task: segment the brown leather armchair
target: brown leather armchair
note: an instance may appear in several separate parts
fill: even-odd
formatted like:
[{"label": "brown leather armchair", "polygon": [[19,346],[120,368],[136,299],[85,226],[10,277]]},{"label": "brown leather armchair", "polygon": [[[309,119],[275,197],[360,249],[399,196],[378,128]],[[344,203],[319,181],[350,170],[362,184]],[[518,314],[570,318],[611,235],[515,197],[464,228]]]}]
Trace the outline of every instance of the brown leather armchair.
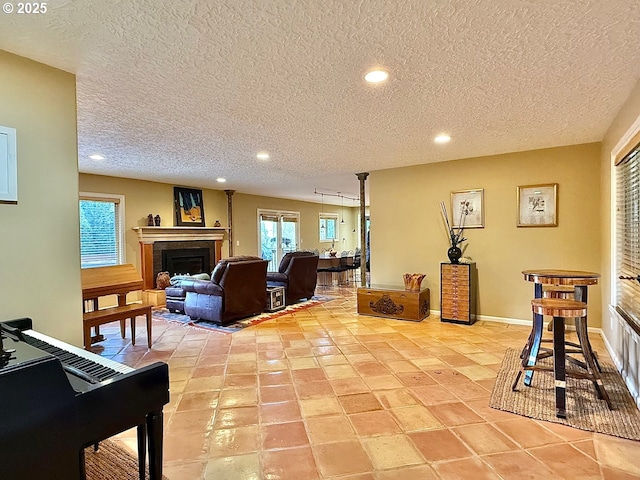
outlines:
[{"label": "brown leather armchair", "polygon": [[314,296],[317,279],[318,254],[306,251],[298,251],[285,254],[282,259],[279,266],[278,272],[267,272],[267,285],[270,287],[281,286],[285,287],[285,292],[286,304],[289,305],[303,299],[309,299]]},{"label": "brown leather armchair", "polygon": [[184,308],[185,313],[195,320],[206,320],[222,324],[226,324],[250,316],[262,313],[266,307],[266,272],[268,262],[258,257],[241,256],[243,257],[232,257],[219,261],[212,273],[210,281],[203,280],[183,279],[180,286],[186,293]]}]

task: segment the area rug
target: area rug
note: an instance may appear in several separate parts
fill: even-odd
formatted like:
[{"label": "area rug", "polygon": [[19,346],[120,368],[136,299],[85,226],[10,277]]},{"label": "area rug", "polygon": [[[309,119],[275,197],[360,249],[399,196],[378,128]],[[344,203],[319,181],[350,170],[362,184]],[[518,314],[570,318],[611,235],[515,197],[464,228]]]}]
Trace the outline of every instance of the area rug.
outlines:
[{"label": "area rug", "polygon": [[[521,363],[519,356],[521,350],[507,349],[490,400],[490,407],[540,420],[558,423],[584,430],[611,435],[633,440],[640,440],[640,413],[625,385],[623,380],[613,365],[599,360],[603,369],[602,380],[615,410],[609,410],[605,401],[597,398],[592,381],[567,377],[567,419],[562,419],[555,416],[555,398],[553,374],[549,372],[535,372],[531,387],[526,387],[520,379],[517,392],[512,391],[511,387]],[[545,358],[537,364],[552,366],[552,358]]]},{"label": "area rug", "polygon": [[[85,458],[86,480],[138,480],[138,460],[137,458],[115,442],[108,440],[100,442],[98,451],[96,453],[93,447],[85,448]],[[164,475],[162,480],[169,480]],[[145,478],[149,478],[147,471]]]},{"label": "area rug", "polygon": [[152,314],[154,318],[162,319],[168,321],[205,329],[221,334],[230,334],[251,326],[285,315],[297,312],[323,303],[334,299],[329,296],[316,295],[310,300],[290,305],[281,310],[274,312],[267,312],[251,317],[246,318],[224,326],[205,320],[194,321],[187,315],[169,312],[167,309],[157,309],[153,310]]}]

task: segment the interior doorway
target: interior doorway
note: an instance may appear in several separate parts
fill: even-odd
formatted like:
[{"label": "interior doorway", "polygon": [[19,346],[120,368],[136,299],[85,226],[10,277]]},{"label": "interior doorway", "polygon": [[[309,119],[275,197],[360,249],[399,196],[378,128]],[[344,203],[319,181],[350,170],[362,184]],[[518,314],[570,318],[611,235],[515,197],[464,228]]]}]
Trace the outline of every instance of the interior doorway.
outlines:
[{"label": "interior doorway", "polygon": [[299,212],[285,212],[269,210],[258,210],[259,250],[261,258],[269,261],[268,267],[268,271],[277,271],[280,261],[284,254],[298,250],[299,240],[299,222],[300,216]]}]

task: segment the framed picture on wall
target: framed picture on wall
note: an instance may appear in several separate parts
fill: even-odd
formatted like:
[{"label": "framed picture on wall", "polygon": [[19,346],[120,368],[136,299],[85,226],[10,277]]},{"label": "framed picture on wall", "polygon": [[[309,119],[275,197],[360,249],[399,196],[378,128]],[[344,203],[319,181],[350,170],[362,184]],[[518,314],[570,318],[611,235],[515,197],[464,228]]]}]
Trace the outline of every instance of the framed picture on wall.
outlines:
[{"label": "framed picture on wall", "polygon": [[558,208],[557,199],[558,183],[551,184],[517,186],[517,227],[553,227],[558,225]]},{"label": "framed picture on wall", "polygon": [[179,187],[174,187],[174,204],[176,220],[175,226],[205,226],[205,222],[202,190]]},{"label": "framed picture on wall", "polygon": [[473,189],[469,190],[451,191],[451,212],[453,224],[455,228],[462,226],[465,228],[484,228],[483,189]]}]

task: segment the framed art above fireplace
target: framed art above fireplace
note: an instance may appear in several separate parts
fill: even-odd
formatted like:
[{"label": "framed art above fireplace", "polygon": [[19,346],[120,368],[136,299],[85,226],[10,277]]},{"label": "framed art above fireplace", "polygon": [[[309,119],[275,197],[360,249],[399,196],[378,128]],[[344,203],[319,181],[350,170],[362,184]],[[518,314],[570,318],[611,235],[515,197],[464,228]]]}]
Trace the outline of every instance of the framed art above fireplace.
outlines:
[{"label": "framed art above fireplace", "polygon": [[175,210],[176,226],[205,226],[205,222],[202,190],[179,187],[174,187],[174,206]]}]

